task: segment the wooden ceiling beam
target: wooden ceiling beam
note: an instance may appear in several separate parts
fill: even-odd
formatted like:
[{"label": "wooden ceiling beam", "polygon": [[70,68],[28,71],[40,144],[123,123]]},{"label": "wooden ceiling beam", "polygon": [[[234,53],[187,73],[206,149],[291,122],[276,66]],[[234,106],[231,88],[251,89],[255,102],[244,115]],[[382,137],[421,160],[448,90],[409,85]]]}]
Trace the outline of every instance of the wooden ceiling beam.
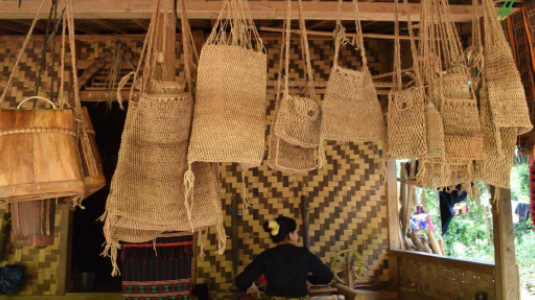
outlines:
[{"label": "wooden ceiling beam", "polygon": [[[75,18],[82,19],[150,19],[154,6],[154,1],[138,0],[86,0],[84,1],[77,1],[73,7]],[[0,0],[0,19],[33,19],[41,0],[24,0],[19,10],[18,1]],[[249,3],[252,17],[259,20],[283,20],[285,13],[285,1],[253,1]],[[375,21],[394,21],[394,3],[376,2],[359,2],[360,16],[362,20]],[[337,1],[316,1],[303,3],[305,20],[336,20],[338,16]],[[185,0],[188,17],[192,19],[216,19],[223,5],[223,1],[189,0]],[[472,5],[451,5],[452,14],[451,19],[456,22],[472,22]],[[344,2],[342,8],[342,20],[354,20],[353,6],[352,2]],[[419,21],[421,4],[409,4],[409,10],[413,21]],[[298,15],[297,3],[293,3],[292,19],[297,19]],[[47,2],[41,14],[43,18],[47,17],[50,6]],[[400,20],[407,20],[403,15]]]},{"label": "wooden ceiling beam", "polygon": [[144,30],[148,30],[149,26],[148,22],[146,20],[134,19],[135,20],[131,20],[139,26]]},{"label": "wooden ceiling beam", "polygon": [[19,33],[27,33],[29,27],[27,26],[21,26],[19,23],[18,25],[11,22],[4,21],[0,21],[0,28],[6,30]]},{"label": "wooden ceiling beam", "polygon": [[126,31],[118,26],[114,24],[109,21],[97,19],[91,21],[98,25],[114,32],[122,34],[126,34]]}]

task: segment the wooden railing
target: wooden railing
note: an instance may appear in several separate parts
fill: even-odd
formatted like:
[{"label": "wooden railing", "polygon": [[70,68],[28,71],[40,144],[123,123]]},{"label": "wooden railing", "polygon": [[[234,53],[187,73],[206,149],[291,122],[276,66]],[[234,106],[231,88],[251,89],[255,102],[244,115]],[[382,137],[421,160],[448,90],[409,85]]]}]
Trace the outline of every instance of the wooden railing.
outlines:
[{"label": "wooden railing", "polygon": [[477,293],[486,293],[489,299],[495,299],[495,264],[492,262],[486,262],[440,256],[433,254],[412,251],[390,250],[389,255],[396,258],[399,278],[399,291],[400,299],[426,299],[430,300],[449,299],[474,299]]}]

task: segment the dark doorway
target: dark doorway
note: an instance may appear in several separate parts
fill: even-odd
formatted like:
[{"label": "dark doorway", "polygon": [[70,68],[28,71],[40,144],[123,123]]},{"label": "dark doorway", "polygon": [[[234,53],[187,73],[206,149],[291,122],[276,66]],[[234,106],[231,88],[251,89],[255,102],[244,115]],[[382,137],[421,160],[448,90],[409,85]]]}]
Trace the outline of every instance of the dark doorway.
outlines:
[{"label": "dark doorway", "polygon": [[71,273],[71,292],[81,292],[82,273],[92,273],[95,279],[93,292],[121,292],[121,277],[111,277],[112,268],[109,258],[104,258],[100,256],[103,250],[104,237],[103,232],[103,223],[97,220],[104,214],[107,197],[110,191],[110,183],[116,167],[121,138],[126,116],[126,110],[121,110],[115,102],[110,110],[105,102],[96,104],[84,104],[88,109],[92,123],[96,133],[96,139],[102,159],[104,172],[107,180],[107,186],[83,201],[84,210],[78,208],[74,213],[73,222]]}]

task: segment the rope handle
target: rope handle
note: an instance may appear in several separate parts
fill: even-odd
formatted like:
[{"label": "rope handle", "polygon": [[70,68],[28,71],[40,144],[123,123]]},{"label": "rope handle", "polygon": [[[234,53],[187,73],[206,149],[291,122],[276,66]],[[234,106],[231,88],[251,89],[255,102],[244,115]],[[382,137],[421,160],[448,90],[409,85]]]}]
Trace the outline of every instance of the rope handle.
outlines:
[{"label": "rope handle", "polygon": [[44,97],[38,96],[33,96],[26,98],[20,102],[16,109],[19,110],[22,106],[25,103],[31,100],[39,100],[44,101],[49,104],[54,108],[52,109],[57,109],[57,106],[50,100]]},{"label": "rope handle", "polygon": [[[304,17],[303,12],[302,0],[298,0],[299,12],[299,21],[302,38],[302,42],[304,46],[304,57],[306,68],[306,73],[307,81],[309,92],[311,99],[315,101],[314,99],[316,95],[311,61],[310,54],[308,39],[307,31]],[[289,56],[288,59],[289,61]]]}]

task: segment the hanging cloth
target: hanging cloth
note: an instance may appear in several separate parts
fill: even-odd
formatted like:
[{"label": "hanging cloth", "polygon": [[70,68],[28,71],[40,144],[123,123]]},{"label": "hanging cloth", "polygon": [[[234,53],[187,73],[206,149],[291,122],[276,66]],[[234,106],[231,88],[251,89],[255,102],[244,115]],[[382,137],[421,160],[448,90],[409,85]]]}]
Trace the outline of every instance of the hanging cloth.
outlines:
[{"label": "hanging cloth", "polygon": [[[402,83],[400,42],[399,33],[399,4],[397,0],[395,2],[395,35],[394,58],[394,88],[389,96],[387,119],[388,147],[388,156],[393,159],[414,159],[426,156],[428,152],[425,113],[425,90],[421,83],[420,75],[417,70],[414,74],[416,79],[414,87],[404,88]],[[418,68],[418,58],[415,52],[411,50],[413,58],[413,66]]]},{"label": "hanging cloth", "polygon": [[[305,67],[305,81],[307,97],[302,97],[290,95],[289,86],[290,64],[291,6],[291,1],[287,0],[287,7],[285,21],[285,30],[283,34],[284,42],[281,47],[281,67],[279,74],[276,108],[276,117],[272,126],[269,139],[270,143],[268,158],[268,164],[270,168],[288,173],[304,173],[318,168],[318,157],[319,137],[322,117],[319,103],[315,101],[316,95],[314,84],[306,26],[302,13],[302,4],[299,0],[299,24],[301,32],[301,42]],[[281,100],[282,68],[282,62],[284,56],[284,88]]]},{"label": "hanging cloth", "polygon": [[463,186],[459,185],[456,188],[449,191],[444,190],[439,192],[440,207],[442,230],[442,235],[445,235],[454,216],[454,212],[453,208],[456,204],[466,200],[467,196],[467,192],[461,192]]},{"label": "hanging cloth", "polygon": [[340,49],[342,45],[350,44],[345,35],[345,29],[342,24],[341,19],[342,5],[343,1],[339,0],[338,9],[339,15],[335,31],[335,49],[333,65],[329,78],[322,108],[323,116],[321,131],[321,139],[354,142],[383,141],[386,136],[386,124],[367,63],[363,34],[358,8],[358,0],[353,0],[353,4],[355,16],[356,38],[354,47],[358,49],[362,60],[362,68],[358,71],[345,68],[339,65]]}]

